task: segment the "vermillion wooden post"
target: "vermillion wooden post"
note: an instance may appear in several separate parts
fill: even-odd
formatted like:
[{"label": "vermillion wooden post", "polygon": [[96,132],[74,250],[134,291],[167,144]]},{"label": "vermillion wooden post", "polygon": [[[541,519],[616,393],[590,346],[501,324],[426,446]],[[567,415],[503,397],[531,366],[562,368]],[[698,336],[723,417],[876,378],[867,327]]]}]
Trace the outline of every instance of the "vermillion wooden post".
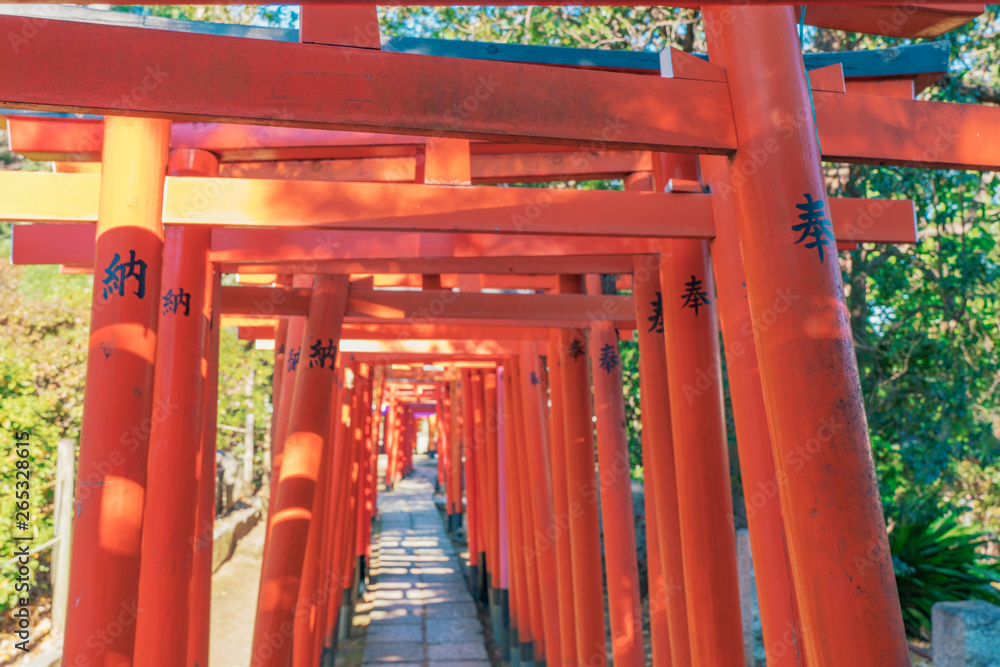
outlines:
[{"label": "vermillion wooden post", "polygon": [[[657,507],[657,488],[653,475],[652,450],[662,445],[655,440],[663,437],[663,414],[667,412],[668,401],[661,402],[664,392],[649,388],[651,384],[665,385],[665,365],[656,366],[655,362],[662,362],[664,354],[662,331],[662,302],[659,313],[655,312],[659,300],[656,296],[658,289],[651,289],[651,278],[655,276],[658,288],[658,259],[635,257],[634,262],[633,283],[633,299],[635,303],[640,350],[639,367],[642,431],[642,458],[645,475],[644,484],[644,497],[647,562],[647,582],[651,651],[654,665],[672,665],[668,592],[660,546],[660,528]],[[653,189],[652,174],[648,172],[643,174],[631,174],[625,180],[625,190]],[[680,611],[684,614],[682,598]]]},{"label": "vermillion wooden post", "polygon": [[328,407],[334,383],[336,354],[347,298],[348,280],[345,275],[321,275],[315,281],[303,341],[302,366],[296,378],[295,395],[277,488],[277,499],[270,540],[263,558],[261,591],[258,603],[251,664],[256,667],[276,667],[290,664],[291,648],[287,631],[292,625],[295,603],[297,598],[323,445],[327,430]]},{"label": "vermillion wooden post", "polygon": [[510,572],[511,648],[511,661],[523,664],[533,661],[532,648],[531,612],[527,566],[523,555],[524,535],[522,506],[524,497],[522,488],[528,481],[520,476],[516,453],[517,445],[517,430],[513,413],[513,380],[508,366],[503,375],[505,439],[505,469],[506,497],[508,505],[507,519],[508,529],[508,556]]},{"label": "vermillion wooden post", "polygon": [[[662,559],[660,553],[655,498],[655,486],[646,482],[644,486],[644,496],[647,561],[647,595],[649,611],[650,639],[650,649],[654,665],[671,665],[669,634],[669,621],[665,602],[668,594],[664,576]],[[643,466],[646,471],[650,463],[648,456],[643,452]]]},{"label": "vermillion wooden post", "polygon": [[463,436],[465,444],[465,475],[467,540],[470,572],[470,587],[474,595],[478,600],[479,566],[479,559],[481,531],[478,499],[477,456],[478,452],[475,437],[476,426],[475,419],[475,397],[474,378],[479,375],[468,369],[464,369],[462,381],[463,401]]},{"label": "vermillion wooden post", "polygon": [[[272,408],[272,414],[270,430],[270,448],[268,470],[274,470],[274,457],[275,437],[277,433],[277,426],[282,383],[284,375],[289,318],[281,317],[275,329],[275,340],[274,359],[272,375],[272,394],[271,398]],[[264,482],[268,487],[268,493],[270,494],[270,481],[269,476]]]},{"label": "vermillion wooden post", "polygon": [[[633,521],[622,518],[634,516],[631,492],[631,469],[629,458],[620,357],[617,333],[613,323],[606,320],[597,320],[590,327],[589,349],[593,378],[602,516],[604,532],[604,549],[614,665],[644,665],[641,608]],[[592,275],[587,277],[588,293],[602,294],[600,276]]]},{"label": "vermillion wooden post", "polygon": [[460,395],[457,381],[450,381],[446,389],[444,404],[448,418],[448,435],[449,467],[447,473],[448,521],[448,530],[453,533],[461,528],[462,506],[462,479],[461,475],[462,455],[461,431],[459,427],[461,410],[460,405]]},{"label": "vermillion wooden post", "polygon": [[341,535],[349,474],[348,450],[350,418],[350,393],[342,380],[334,408],[330,434],[334,449],[332,474],[333,486],[328,498],[328,515],[331,520],[326,552],[323,565],[323,581],[326,593],[321,610],[320,626],[324,633],[323,667],[334,664],[339,634],[342,588],[339,581],[339,569],[341,549]]},{"label": "vermillion wooden post", "polygon": [[474,593],[476,600],[482,603],[488,603],[488,566],[487,555],[490,526],[489,521],[487,475],[488,460],[486,422],[484,372],[475,369],[472,374],[473,420],[473,448],[475,452],[477,522],[479,531],[476,548],[478,553],[478,580]]},{"label": "vermillion wooden post", "polygon": [[141,531],[146,484],[147,447],[151,422],[174,417],[169,406],[153,406],[153,376],[156,351],[163,238],[161,215],[170,128],[170,121],[135,118],[105,117],[103,158],[83,424],[79,461],[64,654],[96,666],[132,664],[139,581]]},{"label": "vermillion wooden post", "polygon": [[[559,360],[561,366],[566,452],[566,475],[569,509],[570,536],[573,565],[575,614],[576,618],[577,664],[592,667],[605,667],[606,658],[601,561],[592,413],[591,380],[588,364],[586,332],[578,329],[564,329],[560,331]],[[579,276],[559,276],[559,293],[581,293],[582,285]]]},{"label": "vermillion wooden post", "polygon": [[564,405],[559,349],[559,330],[552,329],[547,348],[549,392],[551,405],[550,430],[550,448],[551,452],[550,471],[553,497],[555,546],[558,561],[557,572],[559,607],[560,645],[563,665],[576,665],[576,626],[573,581],[573,567],[570,532],[570,515],[566,473],[566,447],[563,411]]},{"label": "vermillion wooden post", "polygon": [[407,405],[401,402],[399,407],[400,411],[399,428],[399,437],[397,447],[397,461],[396,480],[397,482],[404,477],[407,471],[410,443],[410,439],[412,432],[412,415]]},{"label": "vermillion wooden post", "polygon": [[[312,512],[303,560],[302,572],[293,621],[294,625],[292,663],[296,667],[311,667],[317,663],[317,649],[321,647],[323,631],[318,622],[322,615],[319,610],[321,603],[319,592],[322,588],[323,548],[327,533],[331,530],[331,517],[327,512],[332,483],[331,460],[334,455],[328,424],[322,446],[317,482],[317,488],[314,495]],[[338,379],[343,374],[338,367],[335,376],[328,378],[331,383],[343,384]],[[334,396],[340,391],[331,391]]]},{"label": "vermillion wooden post", "polygon": [[357,516],[355,522],[355,554],[359,575],[364,578],[367,569],[366,557],[367,553],[366,541],[368,538],[367,529],[370,513],[370,477],[372,473],[370,466],[372,442],[371,437],[371,366],[365,363],[359,363],[355,381],[361,385],[355,389],[359,392],[358,421],[359,436],[361,440],[359,456],[359,477],[357,501]]},{"label": "vermillion wooden post", "polygon": [[533,507],[534,543],[529,546],[528,557],[534,561],[539,574],[541,598],[541,612],[544,636],[543,651],[547,664],[563,665],[560,640],[560,621],[557,554],[554,542],[556,533],[553,511],[548,439],[543,414],[547,402],[542,381],[543,374],[536,342],[527,340],[522,346],[519,362],[520,388],[525,437],[524,453]]},{"label": "vermillion wooden post", "polygon": [[513,587],[511,583],[510,544],[508,520],[509,487],[507,479],[508,473],[508,455],[506,399],[507,391],[504,376],[504,369],[501,365],[497,370],[497,483],[499,568],[500,614],[503,627],[496,635],[502,642],[501,647],[504,659],[514,664],[519,662],[519,653],[513,650],[516,640],[516,613],[515,604],[512,599]]},{"label": "vermillion wooden post", "polygon": [[[832,231],[809,90],[791,7],[705,9],[712,60],[727,68],[739,146],[731,164],[732,194],[736,207],[751,315],[758,324],[784,295],[796,294],[796,302],[770,326],[754,329],[796,597],[807,664],[907,664],[909,659],[872,456],[834,237]],[[774,122],[775,117],[796,119],[782,126]]]},{"label": "vermillion wooden post", "polygon": [[[718,302],[739,456],[747,522],[749,531],[764,645],[772,665],[794,667],[801,665],[799,642],[800,631],[795,609],[782,515],[754,337],[754,329],[745,287],[746,281],[740,249],[735,211],[731,203],[717,197],[712,201],[717,234],[712,244],[713,267],[718,287]],[[705,179],[715,189],[728,184],[728,165],[725,157],[701,160]],[[785,312],[791,303],[778,302],[773,306]],[[774,317],[781,316],[775,309]]]},{"label": "vermillion wooden post", "polygon": [[204,399],[203,426],[200,438],[197,504],[195,519],[196,531],[193,553],[190,600],[192,605],[189,620],[187,664],[207,665],[209,659],[210,637],[210,620],[214,533],[216,473],[219,354],[221,328],[222,296],[221,274],[209,263],[205,267],[210,276],[210,295],[206,295],[205,302],[211,301],[211,310],[206,314],[209,324],[209,336],[205,361],[206,373]]},{"label": "vermillion wooden post", "polygon": [[[691,663],[682,548],[677,499],[677,485],[672,428],[670,418],[670,397],[667,377],[663,314],[663,296],[660,289],[659,260],[649,262],[636,258],[633,274],[633,291],[638,329],[643,459],[646,474],[647,546],[651,540],[650,525],[654,523],[665,588],[661,596],[654,597],[654,588],[651,582],[649,599],[652,631],[657,629],[653,624],[654,607],[666,612],[669,636],[669,663],[675,667],[689,667]],[[657,642],[662,656],[662,643],[654,636],[653,652],[656,663]],[[636,185],[634,179],[626,179],[626,187]],[[650,560],[654,558],[653,550],[648,547]],[[649,510],[651,503],[655,504],[655,513]],[[651,174],[647,179],[651,188]]]},{"label": "vermillion wooden post", "polygon": [[[275,424],[277,429],[271,443],[271,453],[272,467],[270,475],[270,488],[268,501],[267,534],[265,541],[265,551],[271,530],[277,496],[277,486],[283,457],[284,447],[293,400],[296,380],[302,349],[302,344],[305,327],[305,317],[293,317],[289,319],[286,337],[286,348],[284,366],[274,371],[281,374],[281,392],[276,408]],[[294,285],[300,286],[302,281],[297,276]]]},{"label": "vermillion wooden post", "polygon": [[359,364],[355,362],[352,366],[353,374],[353,389],[350,393],[350,428],[346,440],[348,468],[346,474],[344,505],[341,511],[340,540],[342,550],[339,556],[338,579],[341,594],[339,636],[347,638],[351,626],[354,601],[353,590],[355,578],[355,521],[357,514],[358,489],[360,485],[360,462],[363,447],[362,410],[359,371]]},{"label": "vermillion wooden post", "polygon": [[[339,467],[342,463],[342,450],[344,438],[339,435],[342,430],[343,411],[341,407],[345,399],[346,390],[343,371],[342,356],[338,356],[338,385],[330,405],[330,414],[327,433],[327,454],[324,473],[328,481],[326,489],[322,491],[324,504],[325,524],[318,562],[316,583],[317,589],[313,643],[314,656],[319,656],[319,664],[326,667],[329,663],[331,649],[328,645],[329,636],[328,627],[334,595],[333,574],[332,569],[333,551],[336,539],[335,535],[338,518],[336,514],[336,506],[339,489]],[[331,612],[336,616],[336,611]]]},{"label": "vermillion wooden post", "polygon": [[[171,226],[165,230],[160,301],[162,305],[158,334],[153,395],[154,404],[167,406],[172,414],[168,418],[153,421],[149,439],[147,493],[150,500],[144,510],[135,656],[136,663],[151,666],[183,664],[188,652],[189,609],[209,601],[190,599],[193,557],[197,529],[196,520],[205,399],[203,359],[207,354],[208,319],[211,315],[211,267],[209,260],[211,229]],[[168,169],[173,176],[212,175],[218,171],[218,159],[207,151],[184,150],[171,153]]]},{"label": "vermillion wooden post", "polygon": [[397,403],[397,414],[396,437],[394,450],[396,455],[395,459],[394,474],[394,487],[404,477],[405,470],[406,450],[408,441],[409,421],[409,413],[406,405],[401,401]]},{"label": "vermillion wooden post", "polygon": [[413,469],[413,458],[416,442],[416,438],[418,430],[418,422],[412,410],[409,410],[407,414],[407,420],[408,436],[406,440],[406,457],[405,474],[411,473]]},{"label": "vermillion wooden post", "polygon": [[[671,417],[673,433],[685,585],[692,594],[687,596],[687,603],[692,665],[743,666],[744,659],[734,532],[731,525],[732,505],[714,288],[707,241],[665,240],[662,245],[664,258],[660,268]],[[658,187],[674,177],[698,178],[693,156],[663,156],[654,165]]]},{"label": "vermillion wooden post", "polygon": [[397,478],[403,429],[403,406],[394,398],[389,407],[387,426],[387,460],[385,484],[388,489],[394,488]]},{"label": "vermillion wooden post", "polygon": [[394,428],[392,456],[392,488],[395,488],[396,483],[401,480],[405,456],[405,451],[407,431],[407,410],[405,405],[401,401],[397,400],[394,406]]},{"label": "vermillion wooden post", "polygon": [[[448,418],[445,412],[443,398],[438,398],[436,406],[436,429],[438,442],[437,455],[437,467],[436,486],[438,491],[445,486],[449,455],[448,448],[449,445],[447,432],[449,427]],[[442,385],[440,396],[443,396],[445,390]]]},{"label": "vermillion wooden post", "polygon": [[546,642],[544,610],[542,603],[542,575],[536,555],[535,538],[536,532],[533,496],[527,451],[529,446],[525,426],[523,399],[519,366],[519,359],[513,359],[510,370],[512,386],[512,425],[515,437],[514,448],[518,475],[524,482],[520,485],[521,497],[522,541],[520,558],[525,561],[531,619],[531,644],[528,659],[538,662],[546,663],[548,658]]},{"label": "vermillion wooden post", "polygon": [[501,647],[505,645],[502,639],[503,627],[501,612],[500,564],[499,543],[498,482],[499,459],[498,454],[498,439],[499,419],[497,403],[498,398],[497,377],[496,371],[487,371],[484,377],[484,398],[486,445],[486,455],[485,469],[486,489],[484,493],[486,500],[488,521],[487,546],[487,582],[488,600],[493,633]]},{"label": "vermillion wooden post", "polygon": [[390,398],[387,406],[385,418],[384,449],[386,460],[384,475],[384,484],[387,490],[391,490],[392,486],[392,469],[395,456],[394,451],[397,425],[396,406],[395,398]]},{"label": "vermillion wooden post", "polygon": [[436,413],[427,416],[428,428],[428,454],[433,453],[435,459],[437,459],[438,448],[438,444],[436,432],[437,417]]},{"label": "vermillion wooden post", "polygon": [[384,392],[385,368],[381,366],[374,368],[373,387],[373,405],[371,414],[372,420],[371,432],[373,437],[370,463],[371,474],[369,522],[366,526],[366,554],[370,562],[371,554],[371,546],[372,526],[371,521],[374,517],[377,508],[378,478],[379,434],[382,427],[382,416],[381,411]]}]

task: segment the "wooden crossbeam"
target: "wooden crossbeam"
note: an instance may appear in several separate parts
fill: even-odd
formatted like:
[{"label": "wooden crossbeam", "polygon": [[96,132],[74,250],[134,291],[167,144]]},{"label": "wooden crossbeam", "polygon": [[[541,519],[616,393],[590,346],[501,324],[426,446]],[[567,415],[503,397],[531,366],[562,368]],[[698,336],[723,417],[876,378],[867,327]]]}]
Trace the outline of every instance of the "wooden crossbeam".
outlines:
[{"label": "wooden crossbeam", "polygon": [[[532,140],[606,148],[653,148],[678,152],[727,153],[736,147],[728,87],[715,82],[649,77],[556,67],[442,58],[340,47],[294,44],[51,20],[26,43],[3,44],[7,59],[16,57],[17,66],[0,68],[0,103],[12,108],[170,117],[181,120],[227,121],[346,130],[451,136],[496,140]],[[0,16],[0,34],[19,31],[22,19]],[[75,52],[71,68],[64,67],[63,48],[74,43],[88,46]],[[155,52],[155,61],[135,56]],[[538,104],[539,94],[556,103]]]},{"label": "wooden crossbeam", "polygon": [[[503,274],[479,274],[480,288],[487,289],[523,289],[556,290],[558,279],[553,275],[539,276],[507,275]],[[409,287],[420,288],[424,286],[423,276],[419,274],[373,274],[372,287]],[[447,289],[460,287],[459,274],[446,274],[440,274],[441,287]],[[361,276],[352,276],[352,280],[356,278]]]},{"label": "wooden crossbeam", "polygon": [[[484,272],[529,276],[594,273],[607,274],[627,273],[633,270],[633,254],[604,254],[599,255],[520,256],[462,257],[409,258],[397,259],[374,258],[368,259],[290,261],[277,263],[254,263],[218,262],[219,269],[224,273],[273,273],[278,272],[328,274],[352,274],[366,272],[389,273],[435,273],[439,271],[458,274],[473,274],[480,275]],[[655,254],[651,252],[642,255]]]},{"label": "wooden crossbeam", "polygon": [[886,165],[964,169],[989,171],[1000,169],[1000,107],[982,105],[935,102],[876,96],[817,92],[814,99],[819,138],[824,160]]},{"label": "wooden crossbeam", "polygon": [[[208,179],[185,177],[166,177],[163,217],[164,224],[190,224],[404,231],[643,236],[690,238],[713,237],[711,197],[704,194],[650,193],[557,189],[483,187],[459,187],[389,183],[352,183],[258,179]],[[0,174],[0,187],[12,195],[4,200],[0,220],[96,222],[101,176],[85,174],[58,174],[31,172],[4,172]],[[46,200],[53,204],[49,212]]]},{"label": "wooden crossbeam", "polygon": [[[641,151],[583,151],[573,154],[561,152],[471,155],[471,182],[477,184],[522,183],[620,178],[635,171],[648,171],[652,168],[649,153]],[[389,182],[414,182],[416,175],[417,157],[402,157],[388,158],[365,158],[329,160],[227,163],[220,168],[220,175],[225,177],[306,180]],[[75,163],[59,163],[56,171],[62,171],[61,166]]]},{"label": "wooden crossbeam", "polygon": [[522,340],[505,341],[492,339],[478,341],[464,340],[433,339],[429,340],[386,341],[343,340],[339,346],[341,354],[350,354],[355,360],[373,360],[381,364],[405,363],[419,361],[425,362],[468,360],[480,358],[493,358],[500,359],[517,355],[521,353]]},{"label": "wooden crossbeam", "polygon": [[[624,323],[634,322],[634,306],[630,296],[606,295],[573,295],[486,293],[467,293],[448,291],[404,291],[357,288],[351,285],[348,302],[348,315],[397,322],[435,323],[439,319],[513,319],[525,321],[588,323],[598,320],[611,320]],[[226,286],[222,294],[222,315],[267,318],[308,314],[311,288],[244,286]]]},{"label": "wooden crossbeam", "polygon": [[[477,340],[499,339],[510,340],[549,340],[550,332],[541,327],[499,326],[466,326],[434,324],[402,324],[388,323],[368,324],[344,323],[341,336],[342,340],[383,340],[387,341],[400,340],[448,339],[458,340],[462,339]],[[243,340],[272,339],[274,334],[274,326],[241,326],[238,330],[238,337]]]},{"label": "wooden crossbeam", "polygon": [[[316,272],[321,262],[341,263],[337,273],[503,273],[522,258],[647,255],[659,253],[658,239],[639,237],[560,236],[511,234],[384,233],[337,230],[216,228],[213,232],[212,259],[233,272],[248,273],[250,263],[262,264],[253,272],[266,273],[295,272],[287,263],[301,264],[299,271]],[[834,198],[830,202],[832,223],[838,240],[850,243],[912,243],[916,241],[915,210],[911,200],[878,200]],[[92,263],[95,249],[93,225],[14,225],[12,262],[16,264],[45,264],[86,265]],[[563,272],[542,262],[519,272],[549,274]],[[634,220],[614,221],[616,231],[637,230]],[[507,258],[500,267],[476,263],[487,258]],[[64,199],[56,199],[56,208],[68,208],[74,193],[69,192]],[[408,260],[431,260],[418,267],[406,264]],[[437,259],[465,261],[446,265],[434,264]],[[17,211],[0,219],[16,219],[21,214]],[[374,264],[356,264],[365,260],[381,260]],[[26,202],[21,212],[31,211],[30,202]],[[710,239],[713,232],[702,232]],[[388,229],[406,229],[405,225]],[[34,200],[39,206],[44,200]]]},{"label": "wooden crossbeam", "polygon": [[[550,329],[577,328],[588,326],[592,323],[591,319],[582,320],[561,318],[536,319],[500,318],[450,317],[442,316],[433,319],[433,325],[452,327],[477,327],[485,329],[507,327]],[[428,319],[422,315],[410,318],[404,317],[396,318],[374,317],[352,314],[345,317],[345,323],[361,325],[375,325],[380,326],[388,324],[409,325],[418,324],[423,325],[428,323]],[[612,321],[619,330],[620,339],[631,340],[636,324],[634,317],[633,318]],[[244,319],[245,323],[257,319],[248,317]]]},{"label": "wooden crossbeam", "polygon": [[[402,135],[284,127],[247,126],[230,123],[206,123],[174,122],[171,132],[171,145],[176,148],[193,148],[210,151],[218,155],[221,162],[240,162],[262,160],[350,159],[354,158],[414,156],[425,144],[425,137]],[[104,132],[101,118],[82,118],[14,115],[8,118],[11,148],[35,160],[100,161]]]},{"label": "wooden crossbeam", "polygon": [[[850,4],[833,0],[811,1],[805,18],[807,25],[900,37],[931,37],[940,35],[967,22],[984,11],[983,3],[969,3],[956,0],[919,0],[893,5],[877,0],[864,0]],[[20,7],[16,5],[8,11],[15,15],[88,21],[208,34],[219,34],[294,42],[299,40],[297,30],[238,26],[130,15],[116,16],[110,12],[73,8],[62,8],[57,12],[48,7]],[[567,51],[589,51],[584,49],[560,49],[549,47],[552,51],[520,56],[524,58],[531,57],[550,64],[561,63],[572,66],[586,66],[593,61],[583,60],[580,55],[561,53]],[[382,49],[407,51],[418,47],[403,40],[415,38],[383,38]],[[419,42],[449,42],[448,47],[455,48],[449,40],[424,40]],[[764,0],[747,3],[732,1],[736,4],[769,4]],[[697,6],[686,2],[674,2],[674,6]],[[537,4],[559,4],[554,0],[548,0]],[[517,4],[512,0],[492,4]],[[576,4],[601,4],[596,0]],[[138,4],[152,4],[152,0],[143,0]],[[387,4],[407,4],[399,0]],[[622,4],[643,4],[637,1]],[[495,57],[496,52],[484,52]],[[423,49],[430,48],[425,44],[420,44]],[[53,3],[59,0],[42,0]]]},{"label": "wooden crossbeam", "polygon": [[[652,170],[650,153],[641,151],[561,151],[544,153],[471,154],[471,183],[478,184],[524,183],[622,178],[632,172]],[[418,158],[413,156],[285,161],[264,161],[225,163],[220,166],[220,176],[231,178],[248,178],[329,181],[411,183],[415,181]],[[100,174],[101,165],[98,161],[55,161],[55,173]]]},{"label": "wooden crossbeam", "polygon": [[[381,233],[334,230],[323,231],[288,229],[279,230],[220,228],[213,230],[213,261],[231,264],[290,262],[302,264],[304,272],[311,273],[311,264],[329,260],[354,262],[375,259],[402,264],[407,260],[433,260],[428,270],[404,270],[405,273],[437,273],[445,269],[434,270],[434,260],[449,258],[464,259],[473,262],[489,257],[512,258],[659,254],[659,241],[654,239],[556,236],[523,236],[479,234]],[[93,261],[95,228],[91,225],[14,225],[12,262],[18,264],[52,263],[57,264],[87,264]],[[401,272],[393,270],[363,269],[347,273],[376,272],[380,273]],[[482,264],[474,273],[499,273]],[[286,268],[264,273],[284,273],[290,271]],[[542,270],[535,273],[553,273]],[[469,271],[446,271],[452,273]]]},{"label": "wooden crossbeam", "polygon": [[[98,113],[161,115],[180,120],[233,121],[256,124],[464,137],[504,141],[540,141],[596,148],[637,148],[680,152],[729,153],[737,147],[727,86],[724,82],[651,77],[581,69],[439,57],[128,28],[51,20],[34,38],[17,46],[16,67],[0,68],[0,103],[16,108]],[[982,169],[1000,168],[1000,108],[815,92],[817,121],[824,158],[853,162]],[[89,45],[73,55],[74,68],[53,66],[67,44]],[[0,32],[16,32],[22,19],[0,16]],[[930,128],[953,129],[961,138],[951,146]],[[156,52],[156,66],[133,55]],[[554,104],[537,104],[539,90]]]},{"label": "wooden crossbeam", "polygon": [[806,22],[811,25],[827,28],[895,37],[924,38],[940,36],[968,22],[985,11],[984,3],[952,2],[900,3],[882,6],[866,6],[862,3],[810,2],[806,14]]},{"label": "wooden crossbeam", "polygon": [[[711,195],[698,193],[658,193],[554,189],[433,186],[414,184],[166,177],[163,223],[303,229],[309,227],[346,230],[456,232],[522,235],[574,235],[667,238],[713,238]],[[91,174],[56,174],[32,172],[0,172],[0,185],[6,194],[0,210],[0,220],[39,222],[97,222],[100,176]],[[838,241],[851,242],[912,243],[915,239],[914,207],[911,201],[833,198],[830,211]],[[862,218],[873,219],[870,225],[851,224]],[[75,260],[54,263],[80,263]]]}]

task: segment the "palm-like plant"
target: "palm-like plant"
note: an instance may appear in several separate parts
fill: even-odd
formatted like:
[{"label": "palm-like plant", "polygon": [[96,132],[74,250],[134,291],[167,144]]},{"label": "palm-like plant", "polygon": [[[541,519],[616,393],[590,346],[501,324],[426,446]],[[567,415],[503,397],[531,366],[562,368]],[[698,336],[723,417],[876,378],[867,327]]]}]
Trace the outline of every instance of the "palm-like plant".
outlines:
[{"label": "palm-like plant", "polygon": [[953,515],[946,515],[930,521],[915,521],[894,525],[889,532],[889,541],[905,627],[908,635],[930,639],[931,611],[934,602],[979,599],[1000,605],[1000,590],[994,585],[1000,582],[1000,566],[997,558],[984,555],[981,549],[989,540],[989,535],[976,528],[960,524]]}]

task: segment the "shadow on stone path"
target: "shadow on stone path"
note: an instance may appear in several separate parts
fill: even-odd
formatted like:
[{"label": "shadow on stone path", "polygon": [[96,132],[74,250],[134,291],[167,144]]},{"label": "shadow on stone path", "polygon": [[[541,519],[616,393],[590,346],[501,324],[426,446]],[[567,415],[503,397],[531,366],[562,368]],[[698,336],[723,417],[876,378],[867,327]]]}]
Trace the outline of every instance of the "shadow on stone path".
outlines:
[{"label": "shadow on stone path", "polygon": [[381,520],[377,577],[368,594],[370,610],[364,657],[364,665],[394,664],[398,667],[437,665],[444,667],[489,667],[482,626],[455,553],[433,502],[433,483],[425,474],[431,475],[418,463],[413,475],[399,483],[395,491],[381,492],[378,498]]}]

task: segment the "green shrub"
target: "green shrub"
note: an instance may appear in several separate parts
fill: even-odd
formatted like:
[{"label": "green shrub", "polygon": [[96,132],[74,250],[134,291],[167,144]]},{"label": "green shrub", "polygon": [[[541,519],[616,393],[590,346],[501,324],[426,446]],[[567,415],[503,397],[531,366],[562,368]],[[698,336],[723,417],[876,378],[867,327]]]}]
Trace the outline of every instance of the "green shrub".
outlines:
[{"label": "green shrub", "polygon": [[1000,591],[993,585],[1000,582],[1000,569],[996,558],[982,554],[982,549],[989,540],[989,535],[976,527],[961,525],[954,515],[946,515],[930,521],[914,521],[893,526],[889,533],[889,541],[905,627],[908,635],[930,639],[931,609],[934,602],[979,599],[1000,605]]}]

